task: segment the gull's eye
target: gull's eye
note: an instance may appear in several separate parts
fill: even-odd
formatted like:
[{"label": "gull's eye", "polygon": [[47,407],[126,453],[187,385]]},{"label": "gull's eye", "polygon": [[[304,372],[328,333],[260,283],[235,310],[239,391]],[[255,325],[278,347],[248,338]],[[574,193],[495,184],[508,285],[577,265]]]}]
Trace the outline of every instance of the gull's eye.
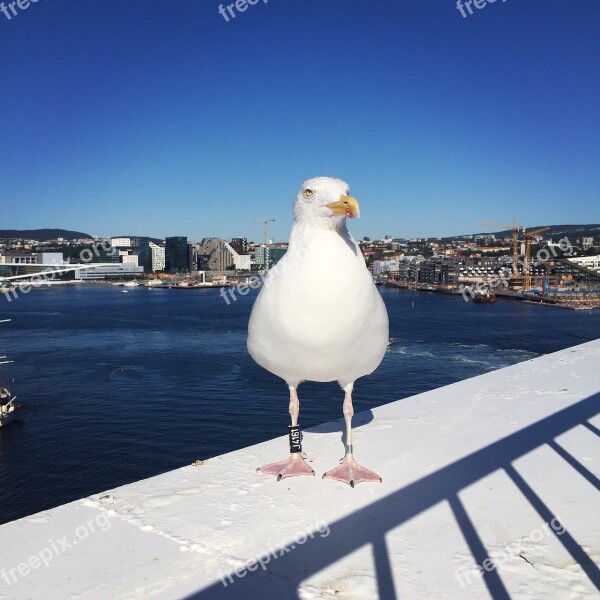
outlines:
[{"label": "gull's eye", "polygon": [[313,197],[315,193],[314,190],[310,189],[306,189],[304,193],[305,198],[309,199]]}]

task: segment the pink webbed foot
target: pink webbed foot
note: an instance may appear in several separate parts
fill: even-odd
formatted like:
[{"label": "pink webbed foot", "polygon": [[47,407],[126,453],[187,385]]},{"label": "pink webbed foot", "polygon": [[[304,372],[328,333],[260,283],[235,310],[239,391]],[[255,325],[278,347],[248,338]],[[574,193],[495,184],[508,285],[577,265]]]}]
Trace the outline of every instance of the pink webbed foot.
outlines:
[{"label": "pink webbed foot", "polygon": [[342,461],[341,465],[327,472],[323,475],[323,479],[332,479],[346,483],[353,487],[358,483],[365,482],[382,482],[381,477],[374,472],[361,466],[355,461],[351,455],[346,455]]},{"label": "pink webbed foot", "polygon": [[288,459],[261,467],[256,470],[260,473],[276,475],[278,481],[284,478],[305,475],[310,475],[314,476],[314,471],[306,462],[300,453],[292,453]]}]

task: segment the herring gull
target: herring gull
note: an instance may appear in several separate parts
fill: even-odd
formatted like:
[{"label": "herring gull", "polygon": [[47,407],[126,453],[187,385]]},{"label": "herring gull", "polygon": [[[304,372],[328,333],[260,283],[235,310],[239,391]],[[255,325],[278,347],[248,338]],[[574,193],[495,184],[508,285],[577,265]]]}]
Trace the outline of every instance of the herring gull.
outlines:
[{"label": "herring gull", "polygon": [[248,328],[248,351],[257,363],[286,382],[290,393],[289,412],[292,420],[289,427],[290,455],[286,460],[261,467],[258,472],[277,475],[277,479],[315,473],[303,457],[298,423],[299,403],[297,388],[302,381],[328,382],[336,380],[344,391],[343,412],[346,426],[345,455],[339,466],[325,473],[322,477],[344,482],[352,486],[363,481],[381,481],[380,476],[358,464],[354,459],[352,442],[353,386],[357,379],[373,372],[381,362],[389,342],[389,331],[387,311],[357,244],[348,231],[345,220],[361,216],[359,206],[355,198],[350,197],[348,184],[340,179],[319,177],[305,181],[294,202],[294,221],[287,252],[269,273],[253,307]]}]

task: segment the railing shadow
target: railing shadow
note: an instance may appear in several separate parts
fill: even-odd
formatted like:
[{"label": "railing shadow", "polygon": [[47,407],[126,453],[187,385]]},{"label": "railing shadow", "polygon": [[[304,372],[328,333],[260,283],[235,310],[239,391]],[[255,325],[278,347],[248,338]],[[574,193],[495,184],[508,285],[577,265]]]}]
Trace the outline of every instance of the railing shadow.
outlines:
[{"label": "railing shadow", "polygon": [[[593,429],[586,421],[596,415],[600,404],[600,392],[483,448],[329,525],[330,533],[327,537],[315,536],[288,553],[284,553],[268,563],[266,572],[260,569],[246,573],[242,579],[233,576],[233,582],[226,586],[220,581],[189,596],[189,600],[205,600],[229,598],[259,599],[270,598],[299,600],[298,589],[304,580],[367,544],[372,547],[378,588],[378,598],[385,600],[395,600],[397,596],[385,536],[390,531],[442,501],[448,501],[476,564],[480,565],[489,557],[483,543],[459,498],[460,491],[498,470],[504,470],[531,505],[547,523],[555,517],[550,510],[512,466],[512,462],[544,444],[555,445],[554,438],[580,424]],[[579,565],[593,584],[600,590],[600,569],[567,531],[560,534],[552,530],[556,538]],[[483,580],[491,597],[496,600],[511,598],[496,569],[483,571]],[[569,462],[573,467],[575,459],[571,457]],[[586,476],[580,468],[578,472]]]}]

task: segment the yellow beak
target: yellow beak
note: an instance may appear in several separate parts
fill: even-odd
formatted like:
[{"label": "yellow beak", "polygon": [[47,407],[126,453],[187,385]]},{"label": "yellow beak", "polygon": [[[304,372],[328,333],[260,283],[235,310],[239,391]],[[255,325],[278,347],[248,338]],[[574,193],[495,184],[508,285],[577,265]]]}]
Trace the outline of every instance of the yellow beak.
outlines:
[{"label": "yellow beak", "polygon": [[353,197],[342,195],[338,201],[328,204],[327,206],[333,213],[351,218],[360,218],[360,209],[358,201]]}]

